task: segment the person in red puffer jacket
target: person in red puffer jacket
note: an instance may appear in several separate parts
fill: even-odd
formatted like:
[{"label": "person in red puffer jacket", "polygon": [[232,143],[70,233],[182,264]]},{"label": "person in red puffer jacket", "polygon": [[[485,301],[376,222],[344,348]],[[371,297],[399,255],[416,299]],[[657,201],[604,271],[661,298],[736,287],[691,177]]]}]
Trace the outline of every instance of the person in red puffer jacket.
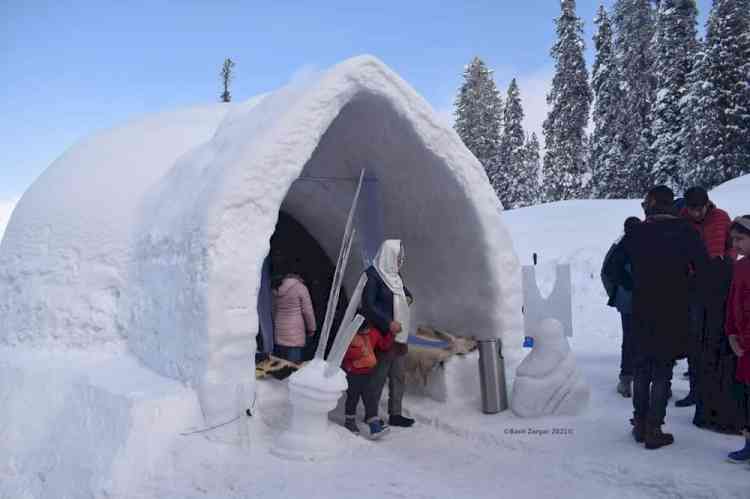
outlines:
[{"label": "person in red puffer jacket", "polygon": [[732,248],[729,233],[732,222],[727,212],[719,208],[709,199],[707,191],[701,187],[692,187],[685,192],[685,205],[680,212],[680,216],[687,219],[699,233],[706,246],[710,258],[728,258],[732,260],[736,258],[736,251]]},{"label": "person in red puffer jacket", "polygon": [[375,439],[385,434],[387,429],[378,417],[379,392],[372,382],[372,375],[377,364],[376,350],[384,352],[388,351],[392,348],[394,340],[394,334],[390,331],[383,333],[371,324],[364,323],[353,339],[343,359],[342,366],[346,372],[348,385],[345,406],[345,427],[356,434],[360,432],[356,423],[356,408],[361,397],[365,407],[365,421],[368,425],[370,438]]},{"label": "person in red puffer jacket", "polygon": [[729,454],[729,459],[738,462],[750,462],[750,214],[736,218],[731,227],[731,234],[734,247],[743,258],[737,262],[734,268],[733,277],[727,304],[725,331],[731,348],[737,359],[736,380],[741,383],[743,388],[740,400],[740,416],[743,421],[743,434],[745,438],[745,448]]}]

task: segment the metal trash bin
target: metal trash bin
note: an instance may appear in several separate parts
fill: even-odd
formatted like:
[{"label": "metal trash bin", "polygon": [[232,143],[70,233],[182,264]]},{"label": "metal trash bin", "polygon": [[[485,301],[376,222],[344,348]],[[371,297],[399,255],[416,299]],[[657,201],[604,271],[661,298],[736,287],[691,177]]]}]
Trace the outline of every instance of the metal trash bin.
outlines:
[{"label": "metal trash bin", "polygon": [[491,414],[500,412],[508,408],[507,394],[505,380],[504,362],[500,348],[500,341],[496,339],[478,341],[479,355],[479,369],[482,400],[482,409],[484,413]]}]

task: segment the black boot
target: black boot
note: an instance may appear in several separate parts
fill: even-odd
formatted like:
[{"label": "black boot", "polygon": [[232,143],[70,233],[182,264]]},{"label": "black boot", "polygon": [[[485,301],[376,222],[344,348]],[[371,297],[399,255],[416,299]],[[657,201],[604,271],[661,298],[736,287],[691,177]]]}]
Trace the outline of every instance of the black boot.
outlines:
[{"label": "black boot", "polygon": [[643,443],[645,436],[645,421],[638,419],[634,418],[629,421],[633,427],[631,432],[634,438],[637,443]]},{"label": "black boot", "polygon": [[697,401],[695,395],[691,391],[686,397],[682,399],[675,402],[675,406],[678,407],[687,407],[695,405]]},{"label": "black boot", "polygon": [[623,397],[628,398],[632,397],[632,388],[631,390],[633,378],[632,376],[628,376],[620,375],[619,382],[616,389],[618,393],[620,393]]},{"label": "black boot", "polygon": [[660,426],[647,426],[645,434],[645,449],[657,449],[664,446],[670,445],[675,442],[673,435],[668,433],[663,433]]},{"label": "black boot", "polygon": [[405,417],[401,415],[390,415],[388,422],[389,426],[406,427],[410,427],[414,424],[415,420],[414,419]]}]

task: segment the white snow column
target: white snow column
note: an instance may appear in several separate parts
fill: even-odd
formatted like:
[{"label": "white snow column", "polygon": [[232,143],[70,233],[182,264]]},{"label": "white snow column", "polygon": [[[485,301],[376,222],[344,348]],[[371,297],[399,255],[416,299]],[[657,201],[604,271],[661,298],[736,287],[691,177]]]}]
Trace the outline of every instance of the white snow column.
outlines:
[{"label": "white snow column", "polygon": [[177,158],[196,145],[209,139],[229,108],[216,105],[153,115],[94,135],[78,143],[47,168],[21,198],[13,213],[0,247],[0,344],[51,344],[86,348],[96,344],[120,342],[126,333],[117,315],[118,301],[127,286],[127,275],[133,249],[130,237],[136,222],[136,208],[143,198],[143,193],[169,170]]}]

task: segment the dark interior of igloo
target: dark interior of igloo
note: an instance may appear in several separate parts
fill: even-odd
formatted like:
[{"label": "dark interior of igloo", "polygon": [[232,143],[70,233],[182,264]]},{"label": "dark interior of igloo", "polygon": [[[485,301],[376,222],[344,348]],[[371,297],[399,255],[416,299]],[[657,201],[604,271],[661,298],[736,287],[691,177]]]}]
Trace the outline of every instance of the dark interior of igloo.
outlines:
[{"label": "dark interior of igloo", "polygon": [[[313,358],[318,345],[335,269],[334,265],[313,235],[307,229],[288,213],[281,211],[273,234],[270,241],[270,273],[272,277],[281,276],[291,273],[301,276],[310,293],[316,318],[317,326],[315,335],[307,341],[302,360],[309,360]],[[327,347],[326,355],[331,346],[349,300],[342,286]],[[263,336],[258,335],[260,343]]]}]

